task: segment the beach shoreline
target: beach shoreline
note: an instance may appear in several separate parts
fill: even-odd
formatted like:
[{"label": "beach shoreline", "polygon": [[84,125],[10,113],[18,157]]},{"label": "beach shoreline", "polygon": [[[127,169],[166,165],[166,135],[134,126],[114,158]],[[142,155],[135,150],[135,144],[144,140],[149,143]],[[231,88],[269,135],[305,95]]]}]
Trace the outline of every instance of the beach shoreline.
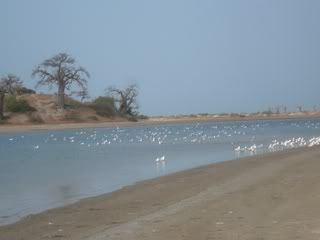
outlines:
[{"label": "beach shoreline", "polygon": [[135,127],[153,125],[180,124],[178,123],[199,123],[210,122],[214,123],[225,122],[253,121],[274,120],[283,120],[306,119],[316,119],[320,118],[320,114],[308,115],[302,114],[304,115],[284,115],[265,117],[258,117],[254,116],[248,117],[211,117],[213,116],[205,117],[201,116],[197,117],[190,117],[186,116],[176,117],[154,117],[144,120],[140,120],[136,122],[130,121],[119,121],[97,122],[92,122],[70,123],[66,122],[56,123],[34,124],[4,124],[0,125],[0,133],[21,132],[39,131],[48,130],[63,130],[72,129],[95,128],[104,128],[127,127]]},{"label": "beach shoreline", "polygon": [[318,173],[320,169],[320,147],[289,150],[216,163],[140,182],[100,196],[88,198],[67,206],[46,211],[42,213],[28,216],[16,223],[0,227],[0,239],[49,239],[53,238],[64,239],[87,239],[91,240],[106,239],[238,239],[257,239],[261,238],[270,239],[318,239],[320,232],[320,211],[317,206],[320,199],[320,177]]}]

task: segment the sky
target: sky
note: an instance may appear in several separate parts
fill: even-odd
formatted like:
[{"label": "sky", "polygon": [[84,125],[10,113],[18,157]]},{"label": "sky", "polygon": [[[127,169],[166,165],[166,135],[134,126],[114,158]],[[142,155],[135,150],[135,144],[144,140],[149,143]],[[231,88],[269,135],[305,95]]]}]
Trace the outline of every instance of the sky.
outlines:
[{"label": "sky", "polygon": [[105,89],[111,85],[123,88],[129,84],[135,83],[139,85],[139,98],[140,112],[149,115],[164,115],[202,113],[249,112],[263,111],[278,105],[286,105],[290,111],[300,105],[310,109],[316,106],[320,108],[320,1],[316,0],[146,0],[12,0],[0,0],[0,75],[11,73],[18,75],[28,87],[34,88],[37,79],[31,78],[32,69],[38,64],[60,52],[66,52],[74,57],[78,64],[86,68],[91,74],[89,81],[89,93],[92,98],[105,94]]}]

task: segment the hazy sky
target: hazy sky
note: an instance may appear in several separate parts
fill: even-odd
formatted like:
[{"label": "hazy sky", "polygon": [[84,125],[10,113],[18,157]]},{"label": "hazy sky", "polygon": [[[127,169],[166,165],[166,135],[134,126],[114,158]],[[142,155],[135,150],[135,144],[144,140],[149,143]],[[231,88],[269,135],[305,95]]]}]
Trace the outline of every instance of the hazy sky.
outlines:
[{"label": "hazy sky", "polygon": [[89,85],[89,92],[92,97],[104,94],[104,89],[110,85],[124,86],[133,82],[138,83],[140,87],[139,101],[142,113],[155,115],[164,114],[212,112],[247,112],[265,110],[270,106],[285,105],[293,109],[298,105],[309,107],[320,106],[320,0],[314,0],[192,0],[99,0],[0,0],[0,74],[15,73],[30,87],[34,87],[35,81],[30,76],[33,67],[37,64],[59,52],[66,52],[74,56],[91,74]]}]

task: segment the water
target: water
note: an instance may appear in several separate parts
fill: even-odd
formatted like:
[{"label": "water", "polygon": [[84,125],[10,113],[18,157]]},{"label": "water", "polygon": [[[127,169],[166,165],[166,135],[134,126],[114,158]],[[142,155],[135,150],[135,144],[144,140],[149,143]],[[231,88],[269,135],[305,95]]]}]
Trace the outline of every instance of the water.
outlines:
[{"label": "water", "polygon": [[[82,198],[110,192],[138,181],[163,175],[207,164],[290,147],[280,144],[281,141],[296,139],[300,137],[308,144],[310,138],[320,136],[320,119],[306,119],[304,120],[285,120],[215,123],[178,124],[108,129],[86,129],[0,134],[0,225],[11,223],[27,215],[71,203]],[[275,147],[269,148],[275,142],[280,143]],[[247,150],[254,145],[257,149]],[[301,145],[301,140],[296,146]],[[236,147],[241,150],[235,151]]]}]

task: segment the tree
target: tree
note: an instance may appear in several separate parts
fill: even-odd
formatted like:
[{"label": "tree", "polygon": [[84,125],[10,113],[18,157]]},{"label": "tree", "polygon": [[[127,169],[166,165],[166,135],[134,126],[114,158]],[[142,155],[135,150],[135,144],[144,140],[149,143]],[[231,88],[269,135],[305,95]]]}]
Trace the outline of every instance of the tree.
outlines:
[{"label": "tree", "polygon": [[128,115],[132,116],[137,115],[138,106],[137,102],[138,92],[138,86],[135,84],[131,84],[133,85],[130,85],[126,88],[122,90],[115,87],[109,87],[107,90],[107,94],[111,95],[115,100],[115,101],[118,105],[118,112],[123,115]]},{"label": "tree", "polygon": [[44,61],[39,65],[34,68],[32,75],[34,77],[38,76],[41,79],[37,82],[36,87],[43,85],[48,85],[51,89],[54,85],[58,88],[57,98],[58,96],[58,107],[64,110],[65,104],[65,92],[71,90],[72,85],[78,85],[81,91],[71,93],[87,93],[87,80],[90,76],[87,70],[80,66],[75,66],[76,62],[74,58],[69,55],[65,53],[60,53]]},{"label": "tree", "polygon": [[16,76],[12,74],[8,74],[8,75],[1,78],[0,83],[0,120],[3,120],[4,116],[3,111],[4,113],[4,104],[5,96],[8,95],[16,95],[18,89],[22,87],[22,81]]},{"label": "tree", "polygon": [[73,92],[71,92],[71,95],[76,95],[77,98],[80,98],[81,103],[82,102],[86,99],[90,98],[88,92],[88,90],[86,89],[82,89],[84,90]]}]

